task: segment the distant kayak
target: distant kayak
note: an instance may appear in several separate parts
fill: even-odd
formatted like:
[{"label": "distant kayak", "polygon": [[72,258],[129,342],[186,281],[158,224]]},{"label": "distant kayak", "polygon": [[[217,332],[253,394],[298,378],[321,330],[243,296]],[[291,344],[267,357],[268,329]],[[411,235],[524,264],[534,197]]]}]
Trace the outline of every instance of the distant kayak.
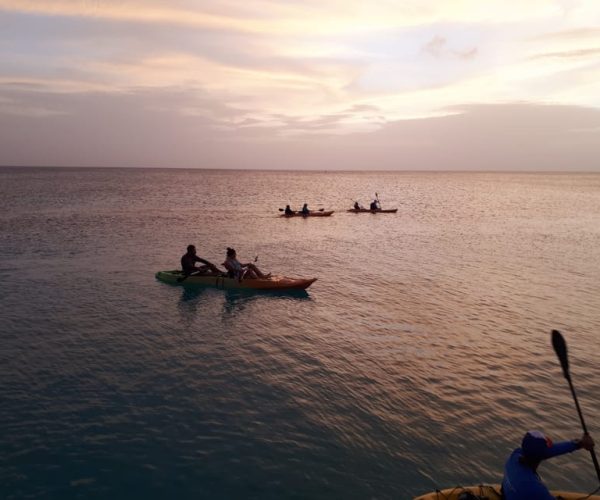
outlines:
[{"label": "distant kayak", "polygon": [[171,271],[160,271],[156,273],[156,278],[161,281],[166,283],[178,285],[194,285],[215,287],[221,289],[273,290],[277,290],[281,291],[306,289],[318,279],[316,278],[305,279],[301,278],[293,278],[282,276],[272,276],[268,278],[248,279],[239,280],[235,278],[216,276],[190,276],[184,279],[182,272],[178,270]]},{"label": "distant kayak", "polygon": [[335,212],[332,210],[330,211],[311,211],[307,214],[304,214],[300,211],[295,212],[292,214],[281,214],[281,217],[321,217],[330,216]]},{"label": "distant kayak", "polygon": [[365,208],[358,209],[352,208],[353,209],[348,209],[347,212],[356,213],[395,213],[399,210],[397,209],[373,209],[373,210]]},{"label": "distant kayak", "polygon": [[[460,496],[466,493],[472,493],[477,499],[496,500],[501,500],[500,489],[500,485],[478,485],[480,486],[463,487],[457,486],[457,487],[440,490],[420,496],[414,498],[414,500],[459,500]],[[600,500],[600,496],[596,495],[588,496],[588,493],[576,493],[560,491],[550,491],[554,497],[566,500],[586,499],[593,500]]]}]

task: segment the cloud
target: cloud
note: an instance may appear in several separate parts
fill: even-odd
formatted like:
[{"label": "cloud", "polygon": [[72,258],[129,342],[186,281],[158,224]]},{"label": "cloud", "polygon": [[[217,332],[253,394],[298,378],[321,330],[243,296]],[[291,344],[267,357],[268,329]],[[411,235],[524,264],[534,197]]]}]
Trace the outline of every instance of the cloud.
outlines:
[{"label": "cloud", "polygon": [[448,42],[446,38],[436,35],[422,47],[421,51],[435,58],[439,59],[443,57],[450,57],[463,60],[470,60],[476,57],[478,53],[477,47],[473,47],[461,50],[448,48]]},{"label": "cloud", "polygon": [[453,51],[453,54],[460,59],[466,60],[470,60],[475,58],[478,54],[478,50],[475,46],[473,48],[461,51]]},{"label": "cloud", "polygon": [[600,54],[600,48],[592,48],[588,49],[583,49],[566,51],[558,52],[552,52],[536,54],[529,57],[530,60],[543,59],[571,59],[590,58],[594,58]]},{"label": "cloud", "polygon": [[441,57],[445,48],[446,44],[446,38],[442,37],[436,35],[428,42],[424,45],[422,50],[432,56],[437,58]]},{"label": "cloud", "polygon": [[579,40],[600,39],[600,28],[594,27],[581,27],[579,28],[562,30],[539,34],[529,38],[532,40],[539,41],[568,40]]},{"label": "cloud", "polygon": [[[394,2],[380,0],[369,3],[337,0],[293,0],[284,2],[275,0],[256,0],[251,2],[217,1],[207,0],[200,3],[177,0],[167,2],[156,0],[105,0],[101,1],[37,0],[0,0],[0,10],[37,15],[100,19],[139,24],[158,24],[220,30],[233,30],[238,32],[287,35],[291,34],[332,35],[353,34],[433,23],[452,22],[487,23],[492,19],[496,22],[518,23],[525,19],[545,19],[551,14],[565,16],[565,10],[558,5],[554,6],[543,1],[499,0],[463,0],[459,2],[440,2],[436,0],[422,0],[418,2]],[[595,0],[589,0],[584,3],[593,9]],[[582,6],[573,6],[568,12],[582,10]]]},{"label": "cloud", "polygon": [[[523,103],[496,105],[462,105],[440,110],[447,116],[379,123],[376,131],[356,133],[339,133],[338,125],[353,120],[352,112],[344,111],[308,119],[287,115],[272,116],[267,120],[260,118],[260,110],[239,109],[235,105],[213,101],[207,93],[165,88],[161,89],[140,89],[121,94],[103,93],[59,94],[40,91],[4,90],[1,105],[43,107],[54,113],[42,115],[0,113],[0,165],[122,166],[226,168],[388,169],[537,170],[600,170],[600,110],[570,106],[545,106]],[[376,111],[368,106],[354,108],[354,112]],[[186,114],[191,102],[195,112]]]},{"label": "cloud", "polygon": [[[306,160],[309,151],[332,160],[335,155],[354,165],[362,157],[359,151],[395,123],[398,129],[409,128],[381,146],[381,151],[394,151],[394,144],[403,147],[402,155],[419,151],[418,163],[427,166],[436,153],[419,147],[432,144],[430,135],[417,133],[422,122],[433,131],[446,115],[461,115],[457,128],[474,116],[499,116],[499,109],[467,108],[457,111],[452,104],[540,102],[586,107],[598,106],[598,44],[600,29],[588,27],[596,6],[588,0],[559,2],[508,0],[441,2],[434,0],[395,2],[380,0],[370,3],[336,0],[251,0],[241,3],[234,0],[101,0],[0,0],[0,120],[9,140],[1,138],[0,162],[14,162],[18,158],[44,163],[43,151],[50,151],[55,161],[121,164],[170,163],[163,151],[145,155],[131,147],[171,142],[177,145],[171,157],[174,165],[234,165],[237,145],[243,142],[248,161],[253,153],[269,164],[268,152],[287,146]],[[357,151],[356,160],[344,156],[345,149]],[[195,149],[200,139],[204,146],[202,158]],[[529,107],[526,115],[542,113]],[[70,136],[78,138],[75,143],[64,142]],[[382,164],[391,165],[391,159],[381,158]],[[314,155],[310,163],[323,163]],[[27,137],[27,149],[20,137]],[[129,134],[129,143],[120,139]]]},{"label": "cloud", "polygon": [[381,113],[382,111],[378,106],[363,104],[357,104],[348,109],[349,114],[350,113]]}]

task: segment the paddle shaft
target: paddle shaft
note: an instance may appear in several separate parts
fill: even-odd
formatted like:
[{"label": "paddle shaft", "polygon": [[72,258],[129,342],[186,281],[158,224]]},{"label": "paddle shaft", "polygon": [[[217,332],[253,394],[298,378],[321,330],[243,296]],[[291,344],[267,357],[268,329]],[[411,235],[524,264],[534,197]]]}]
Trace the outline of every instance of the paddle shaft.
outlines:
[{"label": "paddle shaft", "polygon": [[[584,434],[588,434],[587,427],[580,407],[576,393],[569,373],[568,372],[564,375],[569,384],[570,389],[574,400]],[[593,448],[590,451],[590,453],[595,469],[597,476],[600,482],[600,465],[598,461],[597,457]]]},{"label": "paddle shaft", "polygon": [[[553,346],[561,364],[563,370],[563,374],[567,381],[575,403],[577,411],[584,434],[589,434],[587,428],[580,405],[579,404],[575,389],[573,385],[569,369],[568,357],[566,343],[558,330],[554,330],[552,333],[553,338],[552,340]],[[600,466],[594,449],[592,448],[590,452],[597,476],[600,482]]]}]

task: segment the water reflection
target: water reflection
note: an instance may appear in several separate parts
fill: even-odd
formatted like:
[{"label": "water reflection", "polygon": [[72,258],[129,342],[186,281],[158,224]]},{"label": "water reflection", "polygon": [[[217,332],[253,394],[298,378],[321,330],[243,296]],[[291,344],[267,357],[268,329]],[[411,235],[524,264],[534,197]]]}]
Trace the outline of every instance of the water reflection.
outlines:
[{"label": "water reflection", "polygon": [[180,304],[199,302],[196,300],[207,294],[212,289],[205,287],[182,287],[182,294],[180,300]]},{"label": "water reflection", "polygon": [[178,305],[178,309],[183,320],[188,324],[194,321],[199,312],[205,316],[209,314],[213,317],[220,314],[222,321],[241,314],[250,304],[267,301],[271,303],[275,301],[287,302],[292,301],[312,301],[311,297],[306,290],[282,291],[227,290],[221,290],[203,287],[184,287]]},{"label": "water reflection", "polygon": [[206,310],[210,302],[209,297],[211,291],[209,288],[199,287],[183,287],[181,296],[177,305],[181,320],[188,326],[193,324],[198,314],[199,308],[202,312],[202,314],[206,314]]},{"label": "water reflection", "polygon": [[250,303],[258,301],[291,300],[301,301],[306,300],[312,300],[310,296],[306,290],[282,292],[271,291],[269,292],[261,292],[234,290],[228,290],[224,292],[223,316],[233,316],[244,310]]}]

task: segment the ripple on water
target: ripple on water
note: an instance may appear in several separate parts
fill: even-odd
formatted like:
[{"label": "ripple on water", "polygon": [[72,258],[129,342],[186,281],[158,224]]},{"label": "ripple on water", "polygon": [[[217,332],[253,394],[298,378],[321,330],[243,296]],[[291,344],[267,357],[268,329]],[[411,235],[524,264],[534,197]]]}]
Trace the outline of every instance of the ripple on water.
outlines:
[{"label": "ripple on water", "polygon": [[[528,428],[541,428],[557,440],[573,438],[580,432],[571,397],[549,343],[550,328],[562,328],[568,340],[574,380],[593,433],[593,415],[600,413],[596,352],[600,287],[599,176],[480,174],[215,172],[143,170],[37,170],[18,172],[0,170],[0,344],[0,420],[5,424],[0,437],[0,476],[8,497],[103,498],[405,498],[442,486],[500,481],[503,461]],[[182,248],[196,242],[202,256],[220,264],[227,246],[235,246],[242,260],[258,259],[258,266],[272,272],[319,278],[305,294],[251,294],[168,286],[154,280],[154,271],[178,267]],[[544,476],[553,488],[587,491],[594,476],[582,453],[544,465]],[[363,198],[371,190],[400,209],[396,215],[346,214],[347,197]],[[275,211],[288,200],[336,209],[332,218],[282,220]]]}]

